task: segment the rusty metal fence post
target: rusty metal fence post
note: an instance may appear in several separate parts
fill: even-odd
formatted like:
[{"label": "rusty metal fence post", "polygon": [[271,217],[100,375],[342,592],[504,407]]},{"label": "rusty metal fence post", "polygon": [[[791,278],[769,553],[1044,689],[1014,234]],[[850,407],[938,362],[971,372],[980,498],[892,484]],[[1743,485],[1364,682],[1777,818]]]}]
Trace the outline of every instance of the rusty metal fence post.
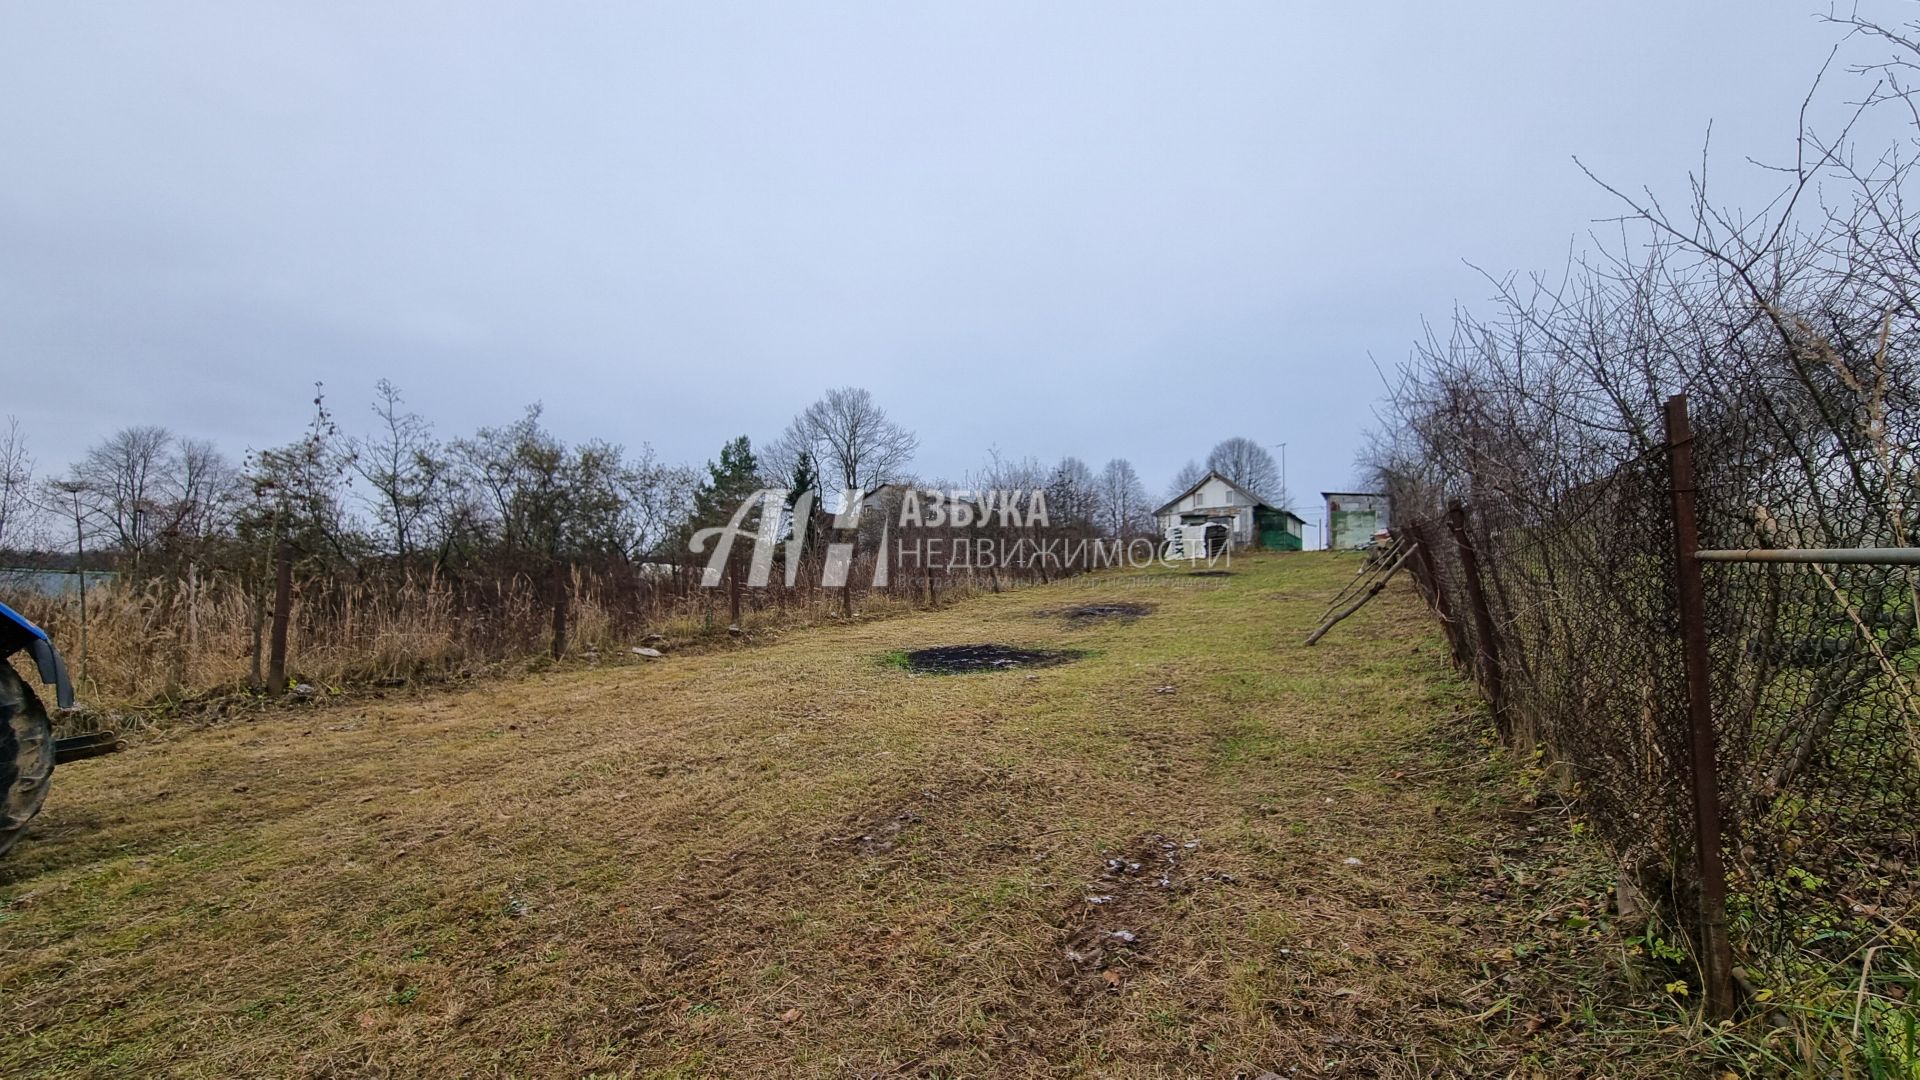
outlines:
[{"label": "rusty metal fence post", "polygon": [[1665,404],[1666,437],[1669,449],[1677,595],[1684,652],[1689,729],[1689,751],[1697,851],[1699,927],[1706,1010],[1712,1019],[1729,1017],[1733,1010],[1731,960],[1725,909],[1725,878],[1721,846],[1721,812],[1712,710],[1704,583],[1700,566],[1693,442],[1685,395],[1674,395]]},{"label": "rusty metal fence post", "polygon": [[1466,511],[1462,503],[1456,499],[1450,501],[1447,513],[1448,526],[1456,542],[1474,625],[1476,662],[1479,679],[1491,705],[1497,731],[1505,741],[1510,735],[1501,665],[1497,650],[1497,639],[1476,553],[1468,532]]}]

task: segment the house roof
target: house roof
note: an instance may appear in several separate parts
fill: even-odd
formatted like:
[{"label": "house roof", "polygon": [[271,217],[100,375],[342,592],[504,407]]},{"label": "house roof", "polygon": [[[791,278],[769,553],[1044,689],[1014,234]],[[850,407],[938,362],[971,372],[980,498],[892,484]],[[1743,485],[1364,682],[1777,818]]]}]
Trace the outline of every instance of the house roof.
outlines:
[{"label": "house roof", "polygon": [[[1172,498],[1153,512],[1157,516],[1174,510],[1179,502],[1198,490],[1211,480],[1217,478],[1230,487],[1249,498],[1255,506],[1278,511],[1305,523],[1304,520],[1287,508],[1273,506],[1258,495],[1215,470],[1211,470],[1188,488]],[[1218,508],[1195,508],[1195,512]]]},{"label": "house roof", "polygon": [[1302,524],[1306,524],[1306,520],[1292,511],[1262,503],[1250,508],[1246,504],[1212,507],[1200,507],[1188,509],[1167,511],[1171,514],[1176,514],[1184,519],[1193,518],[1223,518],[1235,516],[1239,511],[1252,508],[1257,511],[1267,511],[1284,516]]},{"label": "house roof", "polygon": [[1319,494],[1324,498],[1339,496],[1352,496],[1374,498],[1388,498],[1387,493],[1375,492],[1341,491],[1323,491]]}]

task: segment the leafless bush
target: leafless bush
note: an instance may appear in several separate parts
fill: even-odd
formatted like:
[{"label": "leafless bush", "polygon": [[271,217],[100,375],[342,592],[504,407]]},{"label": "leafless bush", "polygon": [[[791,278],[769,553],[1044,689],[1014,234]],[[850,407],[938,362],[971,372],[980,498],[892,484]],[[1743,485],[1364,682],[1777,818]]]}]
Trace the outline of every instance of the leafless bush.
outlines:
[{"label": "leafless bush", "polygon": [[[1616,236],[1554,279],[1493,278],[1498,308],[1488,319],[1458,313],[1448,334],[1423,341],[1405,367],[1365,463],[1438,558],[1428,583],[1453,614],[1456,650],[1471,663],[1478,643],[1444,510],[1455,499],[1470,508],[1466,537],[1479,557],[1503,680],[1503,725],[1517,744],[1545,743],[1594,826],[1642,879],[1658,883],[1683,913],[1693,900],[1691,842],[1663,399],[1684,392],[1692,403],[1703,546],[1717,548],[1909,546],[1916,534],[1920,433],[1919,219],[1903,202],[1912,167],[1905,144],[1865,155],[1848,128],[1829,140],[1803,132],[1778,197],[1761,214],[1741,215],[1713,204],[1701,171],[1682,210],[1609,187],[1622,201]],[[1897,956],[1901,926],[1920,906],[1908,869],[1920,862],[1920,716],[1914,672],[1920,649],[1913,568],[1711,566],[1707,575],[1715,713],[1737,941],[1750,968],[1785,981]],[[1850,20],[1853,33],[1896,50],[1896,60],[1856,68],[1869,82],[1853,120],[1913,105],[1901,79],[1920,57],[1914,38]]]}]

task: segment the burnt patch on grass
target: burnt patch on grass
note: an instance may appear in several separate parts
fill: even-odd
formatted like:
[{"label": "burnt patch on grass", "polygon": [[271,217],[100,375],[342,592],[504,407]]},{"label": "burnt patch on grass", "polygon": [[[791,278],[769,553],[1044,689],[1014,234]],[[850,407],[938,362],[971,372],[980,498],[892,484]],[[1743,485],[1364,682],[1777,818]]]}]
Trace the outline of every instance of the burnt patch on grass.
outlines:
[{"label": "burnt patch on grass", "polygon": [[992,643],[932,647],[899,653],[897,661],[890,655],[889,660],[911,672],[945,674],[1008,670],[1057,666],[1080,658],[1084,654],[1071,650],[1032,649]]}]

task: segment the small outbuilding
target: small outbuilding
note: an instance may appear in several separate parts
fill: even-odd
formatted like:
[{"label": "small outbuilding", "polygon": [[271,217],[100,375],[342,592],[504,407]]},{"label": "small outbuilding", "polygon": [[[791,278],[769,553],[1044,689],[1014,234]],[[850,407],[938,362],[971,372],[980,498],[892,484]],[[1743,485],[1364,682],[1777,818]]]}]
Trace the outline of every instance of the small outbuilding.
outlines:
[{"label": "small outbuilding", "polygon": [[1285,508],[1271,506],[1257,495],[1215,471],[1209,474],[1154,512],[1164,538],[1182,555],[1213,554],[1229,543],[1234,547],[1276,550],[1302,550],[1305,521]]},{"label": "small outbuilding", "polygon": [[1348,492],[1321,492],[1326,508],[1325,514],[1327,546],[1330,550],[1357,550],[1366,547],[1378,532],[1391,528],[1390,497],[1380,493]]}]

